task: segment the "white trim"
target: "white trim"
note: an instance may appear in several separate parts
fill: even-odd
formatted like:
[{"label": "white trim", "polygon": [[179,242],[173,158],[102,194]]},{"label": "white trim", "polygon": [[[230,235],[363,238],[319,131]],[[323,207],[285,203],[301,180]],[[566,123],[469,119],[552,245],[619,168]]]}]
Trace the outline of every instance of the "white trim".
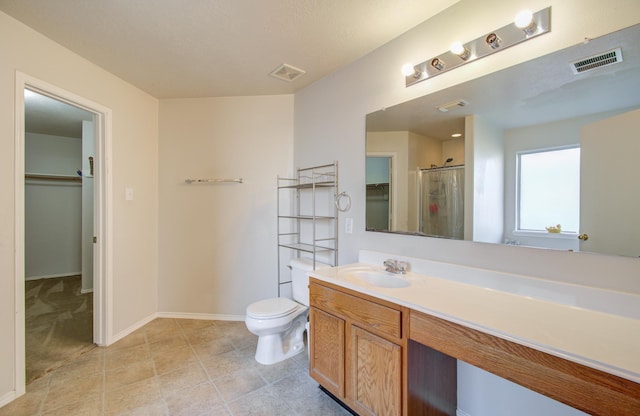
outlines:
[{"label": "white trim", "polygon": [[70,277],[77,276],[81,275],[81,272],[69,272],[71,273],[67,273],[57,274],[47,275],[35,276],[25,277],[24,281],[32,281],[36,280],[49,279],[65,277]]},{"label": "white trim", "polygon": [[156,314],[158,318],[191,319],[204,320],[238,321],[244,321],[246,316],[242,315],[213,314],[193,313],[166,312],[159,312]]},{"label": "white trim", "polygon": [[112,344],[124,338],[152,321],[158,317],[156,313],[154,313],[128,327],[118,333],[113,335],[111,339],[112,342],[109,344]]},{"label": "white trim", "polygon": [[551,233],[546,231],[530,230],[516,230],[512,232],[512,236],[520,237],[524,237],[554,239],[565,239],[574,240],[578,238],[578,233],[573,231],[556,233]]},{"label": "white trim", "polygon": [[83,294],[92,293],[94,292],[93,288],[89,289],[81,289],[80,293]]},{"label": "white trim", "polygon": [[94,191],[96,196],[94,229],[97,237],[94,254],[94,342],[99,345],[108,345],[112,339],[112,251],[113,246],[112,227],[112,182],[111,171],[112,111],[108,108],[82,97],[16,70],[14,113],[15,117],[14,136],[14,233],[15,255],[14,259],[15,287],[14,299],[15,309],[14,338],[15,336],[14,398],[25,394],[25,313],[24,294],[25,280],[24,257],[24,198],[25,176],[24,155],[25,150],[24,137],[24,92],[26,88],[93,113],[95,118],[97,171]]},{"label": "white trim", "polygon": [[27,82],[21,73],[17,71],[14,103],[15,107],[14,112],[15,121],[14,130],[14,242],[14,262],[15,282],[14,305],[15,309],[14,336],[15,347],[14,352],[15,357],[14,374],[14,399],[26,393],[26,381],[25,370],[26,366],[25,351],[25,270],[24,261],[25,257],[24,250],[25,245],[24,208],[25,186],[24,176],[25,172],[24,161],[25,150],[24,133],[24,89]]},{"label": "white trim", "polygon": [[464,410],[456,409],[456,416],[471,416],[470,414],[463,411]]},{"label": "white trim", "polygon": [[15,390],[12,390],[5,394],[4,396],[0,397],[0,408],[1,408],[14,400],[19,396]]}]

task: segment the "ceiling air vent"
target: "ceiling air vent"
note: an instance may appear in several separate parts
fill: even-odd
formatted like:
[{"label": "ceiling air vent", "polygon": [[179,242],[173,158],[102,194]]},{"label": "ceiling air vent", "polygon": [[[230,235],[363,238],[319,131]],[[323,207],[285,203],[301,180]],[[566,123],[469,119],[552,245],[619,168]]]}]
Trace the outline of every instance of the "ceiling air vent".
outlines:
[{"label": "ceiling air vent", "polygon": [[269,74],[274,77],[285,81],[290,82],[307,73],[303,70],[292,66],[287,64],[282,64],[274,70]]},{"label": "ceiling air vent", "polygon": [[451,110],[456,108],[463,107],[469,104],[470,103],[462,99],[459,99],[448,103],[437,106],[437,109],[441,112],[447,112]]},{"label": "ceiling air vent", "polygon": [[621,49],[617,48],[585,58],[570,63],[573,74],[579,74],[593,69],[615,64],[623,61]]}]

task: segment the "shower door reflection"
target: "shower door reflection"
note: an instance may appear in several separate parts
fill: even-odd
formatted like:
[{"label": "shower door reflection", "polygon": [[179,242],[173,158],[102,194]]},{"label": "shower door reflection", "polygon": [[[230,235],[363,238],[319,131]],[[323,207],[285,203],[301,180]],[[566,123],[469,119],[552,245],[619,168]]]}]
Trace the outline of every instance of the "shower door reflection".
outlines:
[{"label": "shower door reflection", "polygon": [[425,235],[435,237],[458,239],[464,239],[464,166],[453,166],[440,168],[418,169],[419,183],[419,192],[420,232]]}]

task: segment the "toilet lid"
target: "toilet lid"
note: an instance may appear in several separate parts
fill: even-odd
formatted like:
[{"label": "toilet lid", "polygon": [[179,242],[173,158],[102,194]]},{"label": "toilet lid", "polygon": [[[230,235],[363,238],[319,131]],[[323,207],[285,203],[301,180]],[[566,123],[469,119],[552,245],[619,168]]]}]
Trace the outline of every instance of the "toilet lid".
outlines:
[{"label": "toilet lid", "polygon": [[287,298],[273,298],[255,302],[247,307],[247,315],[256,318],[278,318],[289,314],[298,308],[298,304],[292,300]]}]

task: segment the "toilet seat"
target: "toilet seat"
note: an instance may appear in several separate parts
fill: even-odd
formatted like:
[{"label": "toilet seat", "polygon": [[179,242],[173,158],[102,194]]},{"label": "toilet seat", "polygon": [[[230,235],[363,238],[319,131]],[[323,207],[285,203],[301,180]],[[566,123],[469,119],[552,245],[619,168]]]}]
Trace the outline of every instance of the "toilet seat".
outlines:
[{"label": "toilet seat", "polygon": [[247,316],[258,319],[276,319],[290,314],[296,311],[301,305],[290,299],[286,298],[270,298],[272,299],[267,299],[256,302],[248,306],[247,311]]}]

